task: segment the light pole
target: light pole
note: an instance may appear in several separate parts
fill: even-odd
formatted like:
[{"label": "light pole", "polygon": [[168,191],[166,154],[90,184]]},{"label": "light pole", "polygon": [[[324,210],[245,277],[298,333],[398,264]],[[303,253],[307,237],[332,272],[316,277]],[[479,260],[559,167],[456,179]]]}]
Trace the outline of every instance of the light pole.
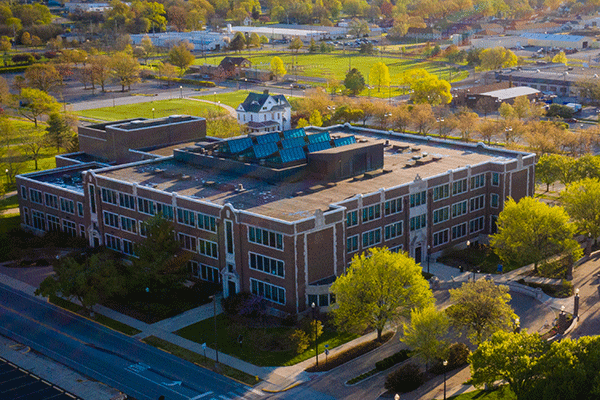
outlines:
[{"label": "light pole", "polygon": [[397,394],[394,396],[394,400],[400,400],[400,396],[401,395]]},{"label": "light pole", "polygon": [[9,170],[7,169],[5,169],[6,178],[7,182],[7,186],[10,182],[9,181]]},{"label": "light pole", "polygon": [[152,117],[154,120],[155,116],[155,108],[152,108]]},{"label": "light pole", "polygon": [[290,96],[294,95],[293,94],[293,84],[290,84]]},{"label": "light pole", "polygon": [[438,129],[439,136],[442,136],[442,123],[444,122],[444,118],[442,117],[438,118],[436,118],[436,120],[439,124],[439,131]]},{"label": "light pole", "polygon": [[514,333],[520,333],[521,329],[520,324],[520,319],[518,316],[516,319],[515,317],[515,322]]},{"label": "light pole", "polygon": [[574,305],[574,310],[573,315],[578,321],[579,319],[579,313],[578,315],[579,309],[579,304],[580,300],[579,293],[579,288],[576,288],[575,290]]},{"label": "light pole", "polygon": [[446,370],[448,363],[448,361],[446,360],[443,361],[444,371],[444,400],[446,400]]},{"label": "light pole", "polygon": [[311,305],[313,317],[313,322],[315,326],[315,351],[316,363],[316,367],[318,367],[318,352],[317,333],[317,325],[315,311],[316,313],[316,306],[314,302]]},{"label": "light pole", "polygon": [[215,104],[216,102],[216,96],[217,92],[215,92],[217,91],[213,92],[214,100]]},{"label": "light pole", "polygon": [[183,96],[182,93],[182,86],[180,86],[180,98],[181,100]]},{"label": "light pole", "polygon": [[385,126],[386,130],[388,127],[388,123],[389,119],[392,115],[392,113],[390,112],[386,112],[384,115]]},{"label": "light pole", "polygon": [[219,365],[218,356],[218,348],[217,329],[216,308],[216,302],[217,298],[216,295],[209,296],[209,298],[213,300],[213,312],[214,322],[215,350],[216,354],[215,365],[215,369],[219,370],[218,369],[218,363]]},{"label": "light pole", "polygon": [[245,85],[245,89],[248,90],[247,78],[244,78]]},{"label": "light pole", "polygon": [[427,247],[428,254],[427,252],[427,272],[429,275],[430,271],[430,253],[431,247],[429,244]]}]

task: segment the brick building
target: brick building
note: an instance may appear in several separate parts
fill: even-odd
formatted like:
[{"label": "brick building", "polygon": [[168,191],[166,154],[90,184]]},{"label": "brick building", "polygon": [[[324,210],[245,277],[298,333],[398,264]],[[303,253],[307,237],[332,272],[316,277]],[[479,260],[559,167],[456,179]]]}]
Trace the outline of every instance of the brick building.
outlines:
[{"label": "brick building", "polygon": [[464,246],[468,240],[481,243],[494,231],[496,218],[508,196],[518,199],[534,193],[534,155],[486,146],[345,126],[257,134],[222,140],[205,139],[162,148],[136,149],[135,154],[146,154],[146,160],[108,166],[84,159],[81,163],[17,177],[23,227],[41,233],[53,229],[63,229],[73,235],[86,236],[92,246],[104,245],[128,255],[134,255],[134,244],[144,238],[144,220],[159,212],[172,221],[183,248],[195,254],[189,265],[191,278],[221,283],[225,297],[234,292],[249,291],[265,297],[277,312],[302,313],[313,301],[325,310],[335,300],[329,292],[330,285],[348,266],[353,256],[373,246],[405,251],[419,263],[448,249]]}]

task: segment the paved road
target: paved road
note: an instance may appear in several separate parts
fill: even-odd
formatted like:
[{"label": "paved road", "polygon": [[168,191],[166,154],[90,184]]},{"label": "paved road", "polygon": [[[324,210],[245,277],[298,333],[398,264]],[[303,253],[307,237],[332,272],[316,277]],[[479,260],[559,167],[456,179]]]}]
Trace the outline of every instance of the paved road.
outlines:
[{"label": "paved road", "polygon": [[38,298],[33,298],[0,283],[0,333],[25,345],[86,375],[110,385],[139,400],[156,400],[161,394],[172,400],[199,398],[208,400],[215,399],[257,398],[263,396],[253,393],[244,385],[204,369],[114,331],[62,310]]}]

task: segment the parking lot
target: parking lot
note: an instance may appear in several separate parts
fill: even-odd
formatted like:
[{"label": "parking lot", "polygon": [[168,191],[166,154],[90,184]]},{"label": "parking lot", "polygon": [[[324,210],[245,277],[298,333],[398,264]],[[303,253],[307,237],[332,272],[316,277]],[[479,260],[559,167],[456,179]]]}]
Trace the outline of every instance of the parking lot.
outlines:
[{"label": "parking lot", "polygon": [[76,400],[81,398],[75,396],[15,365],[0,357],[0,399],[7,400]]}]

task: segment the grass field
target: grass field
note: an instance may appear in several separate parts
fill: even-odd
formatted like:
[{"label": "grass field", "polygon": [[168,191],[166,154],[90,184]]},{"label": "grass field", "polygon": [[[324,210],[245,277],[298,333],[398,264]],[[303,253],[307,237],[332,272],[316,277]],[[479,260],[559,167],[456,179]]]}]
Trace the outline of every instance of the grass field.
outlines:
[{"label": "grass field", "polygon": [[0,211],[18,207],[18,197],[17,195],[13,195],[8,197],[1,200],[0,201]]},{"label": "grass field", "polygon": [[[216,111],[221,114],[227,113],[223,108],[206,103],[187,99],[173,99],[133,104],[79,111],[78,115],[85,118],[91,118],[106,121],[115,121],[130,118],[159,118],[179,114],[199,116],[206,115],[208,110]],[[210,97],[205,100],[213,100]]]},{"label": "grass field", "polygon": [[218,93],[215,95],[211,92],[203,96],[194,96],[193,98],[201,99],[211,101],[219,101],[223,104],[228,105],[235,108],[244,101],[247,96],[249,92],[246,90],[238,90],[238,91],[226,93]]},{"label": "grass field", "polygon": [[[246,326],[240,330],[235,327],[236,323],[232,322],[227,316],[222,314],[217,317],[217,331],[219,351],[229,354],[259,366],[286,366],[295,364],[315,356],[314,346],[310,346],[306,351],[298,355],[293,350],[274,351],[264,350],[265,345],[272,339],[287,337],[293,328],[288,327],[266,328],[253,328]],[[210,345],[214,343],[214,320],[211,318],[183,328],[175,333],[189,340],[199,343],[206,343]],[[346,333],[338,333],[325,329],[319,340],[319,352],[325,351],[324,345],[329,343],[329,350],[357,337],[357,335]],[[243,346],[238,345],[237,336],[243,334]]]},{"label": "grass field", "polygon": [[492,391],[476,390],[471,392],[464,393],[456,396],[448,397],[449,400],[514,400],[517,398],[510,389],[506,388]]}]

